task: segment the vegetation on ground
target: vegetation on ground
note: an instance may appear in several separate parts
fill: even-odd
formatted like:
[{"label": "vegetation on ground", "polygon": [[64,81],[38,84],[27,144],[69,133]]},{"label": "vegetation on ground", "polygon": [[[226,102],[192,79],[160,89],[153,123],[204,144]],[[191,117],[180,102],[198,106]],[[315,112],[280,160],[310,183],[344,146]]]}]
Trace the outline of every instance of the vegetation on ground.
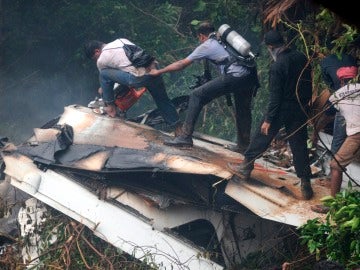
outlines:
[{"label": "vegetation on ground", "polygon": [[338,193],[335,197],[329,196],[322,198],[324,205],[329,207],[329,211],[326,216],[325,220],[316,219],[310,220],[305,224],[299,228],[300,233],[301,243],[306,245],[311,254],[315,254],[317,260],[324,258],[328,260],[337,262],[344,266],[350,270],[360,266],[360,191],[353,190],[350,188]]}]

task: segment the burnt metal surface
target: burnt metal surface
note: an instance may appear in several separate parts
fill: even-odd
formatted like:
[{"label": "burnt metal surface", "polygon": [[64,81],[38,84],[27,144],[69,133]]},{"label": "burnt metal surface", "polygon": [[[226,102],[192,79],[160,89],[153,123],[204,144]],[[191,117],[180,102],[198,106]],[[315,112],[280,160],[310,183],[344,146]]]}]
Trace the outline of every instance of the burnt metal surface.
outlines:
[{"label": "burnt metal surface", "polygon": [[[230,170],[226,164],[242,162],[243,158],[241,154],[228,150],[224,147],[225,141],[207,136],[194,138],[194,148],[177,148],[164,145],[163,141],[173,135],[159,131],[148,126],[93,113],[91,109],[76,105],[66,107],[62,115],[55,124],[57,128],[51,127],[34,130],[34,135],[25,143],[19,146],[14,151],[10,151],[5,155],[24,155],[30,158],[43,170],[50,168],[86,184],[96,192],[106,197],[101,191],[101,186],[119,186],[150,198],[156,195],[164,196],[174,203],[199,205],[224,209],[237,209],[235,205],[239,203],[258,215],[265,218],[293,225],[299,225],[307,219],[314,216],[310,209],[311,204],[318,203],[321,197],[329,193],[328,187],[314,185],[315,195],[311,201],[301,201],[299,179],[293,174],[261,159],[257,160],[251,176],[253,180],[235,185],[227,185],[227,181],[236,173]],[[73,138],[63,135],[64,127],[71,128]],[[60,137],[62,142],[72,140],[64,149],[64,144],[56,143]],[[95,184],[99,183],[100,188]]]},{"label": "burnt metal surface", "polygon": [[56,125],[61,127],[68,126],[73,130],[73,142],[66,147],[57,147],[59,138],[63,137],[59,131],[53,128],[43,129],[36,129],[32,138],[25,144],[18,146],[18,152],[30,157],[46,165],[60,166],[62,165],[92,171],[137,170],[167,171],[193,174],[214,175],[220,178],[229,178],[231,174],[226,167],[226,163],[234,159],[230,156],[200,147],[179,149],[163,145],[164,138],[169,138],[169,135],[144,125],[94,114],[89,108],[74,105],[65,108],[65,111]]}]

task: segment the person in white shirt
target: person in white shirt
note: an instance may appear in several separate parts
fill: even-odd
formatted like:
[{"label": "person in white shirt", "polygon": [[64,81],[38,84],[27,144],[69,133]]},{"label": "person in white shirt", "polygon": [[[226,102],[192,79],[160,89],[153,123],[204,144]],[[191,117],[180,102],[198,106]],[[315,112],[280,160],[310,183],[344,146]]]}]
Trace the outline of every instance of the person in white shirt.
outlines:
[{"label": "person in white shirt", "polygon": [[[338,110],[345,119],[346,125],[346,132],[347,136],[344,142],[334,156],[330,163],[331,172],[330,189],[330,195],[334,197],[340,191],[343,178],[343,172],[345,169],[355,158],[360,149],[360,83],[350,83],[338,89],[338,90],[330,96],[329,100],[334,107]],[[321,205],[315,205],[310,208],[315,212],[324,213],[328,212],[328,207]]]},{"label": "person in white shirt", "polygon": [[146,73],[147,71],[156,66],[155,60],[151,62],[148,67],[135,67],[126,55],[123,46],[126,44],[133,45],[133,43],[127,39],[121,38],[107,44],[101,41],[94,40],[87,42],[84,46],[85,55],[96,62],[99,73],[99,79],[103,97],[103,99],[106,105],[105,110],[110,117],[116,117],[116,108],[114,102],[115,100],[113,88],[115,83],[125,86],[138,87],[146,87],[152,96],[163,118],[169,126],[179,130],[180,126],[180,122],[178,114],[174,105],[168,97],[163,80],[161,76],[157,77],[151,76]]}]

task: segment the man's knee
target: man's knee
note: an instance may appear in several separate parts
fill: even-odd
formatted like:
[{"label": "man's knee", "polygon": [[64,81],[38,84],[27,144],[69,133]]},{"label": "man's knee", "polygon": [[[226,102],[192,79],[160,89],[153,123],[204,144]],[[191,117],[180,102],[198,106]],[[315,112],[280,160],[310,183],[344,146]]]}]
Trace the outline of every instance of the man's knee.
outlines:
[{"label": "man's knee", "polygon": [[335,158],[331,160],[330,165],[331,170],[342,171],[343,171],[343,169],[347,166],[345,166],[341,164],[341,160],[337,160],[339,159],[335,156]]}]

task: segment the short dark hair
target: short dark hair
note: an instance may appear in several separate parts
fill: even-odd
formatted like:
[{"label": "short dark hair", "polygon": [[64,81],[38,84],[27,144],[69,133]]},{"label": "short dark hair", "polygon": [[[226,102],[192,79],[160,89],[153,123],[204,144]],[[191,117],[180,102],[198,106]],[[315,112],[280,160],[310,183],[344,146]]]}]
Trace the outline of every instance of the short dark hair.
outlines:
[{"label": "short dark hair", "polygon": [[84,44],[84,52],[87,58],[88,57],[90,59],[93,57],[96,49],[101,49],[102,47],[105,43],[97,40],[91,40]]},{"label": "short dark hair", "polygon": [[197,30],[197,34],[200,35],[198,34],[208,35],[214,32],[215,30],[214,26],[208,21],[203,21],[205,22],[200,23]]},{"label": "short dark hair", "polygon": [[283,45],[284,44],[284,40],[282,36],[278,31],[274,30],[271,30],[266,33],[265,32],[264,39],[264,43],[267,45],[271,45],[275,47],[278,47]]}]

